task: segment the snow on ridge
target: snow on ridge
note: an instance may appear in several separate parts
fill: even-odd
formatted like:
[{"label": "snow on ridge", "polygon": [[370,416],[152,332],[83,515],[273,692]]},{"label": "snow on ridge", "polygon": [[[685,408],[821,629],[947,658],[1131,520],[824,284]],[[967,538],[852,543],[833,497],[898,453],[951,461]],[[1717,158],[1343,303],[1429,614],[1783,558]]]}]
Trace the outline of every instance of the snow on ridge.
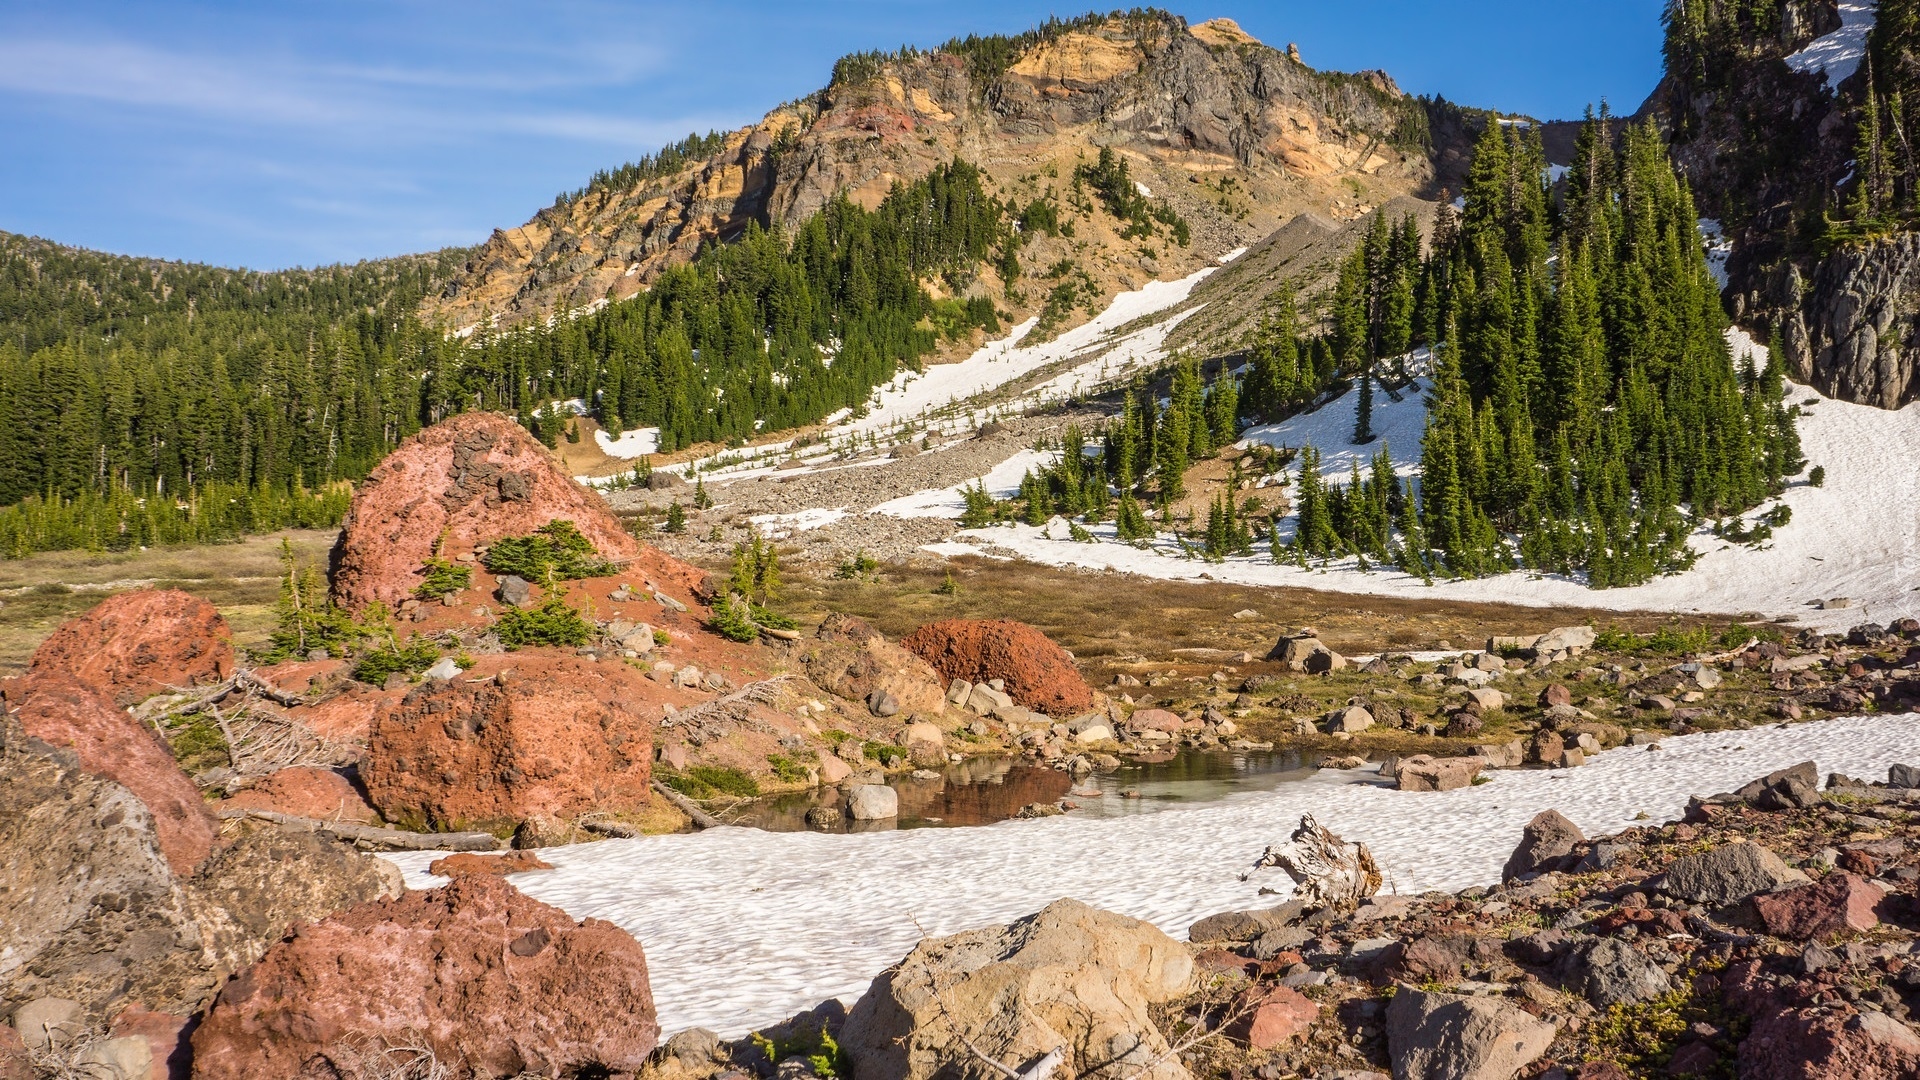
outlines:
[{"label": "snow on ridge", "polygon": [[[1248,866],[1306,812],[1343,836],[1368,843],[1393,891],[1455,890],[1494,882],[1524,825],[1539,809],[1556,807],[1591,836],[1681,816],[1687,796],[1729,790],[1754,777],[1811,758],[1824,770],[1873,777],[1910,756],[1917,717],[1877,715],[1665,738],[1656,753],[1637,747],[1607,751],[1576,770],[1493,770],[1487,783],[1442,793],[1391,791],[1375,773],[1324,770],[1310,777],[1200,803],[1101,798],[1086,813],[968,828],[919,829],[851,834],[771,833],[736,827],[544,849],[555,869],[514,876],[516,888],[577,918],[604,917],[632,933],[645,945],[660,1024],[668,1032],[698,1025],[732,1038],[834,995],[850,1001],[924,937],[1008,922],[1064,896],[1154,923],[1177,937],[1204,915],[1277,903],[1291,886],[1278,870],[1247,874]],[[436,853],[387,854],[416,889],[442,883],[424,871]],[[1262,886],[1284,894],[1263,899]]]},{"label": "snow on ridge", "polygon": [[906,421],[922,419],[933,411],[958,405],[1048,366],[1103,346],[1115,331],[1138,318],[1164,311],[1186,301],[1195,287],[1219,268],[1210,265],[1176,281],[1150,281],[1137,290],[1118,294],[1106,309],[1090,321],[1065,332],[1050,341],[1029,346],[1024,342],[1038,322],[1034,318],[1022,323],[1006,338],[987,344],[961,363],[928,365],[922,373],[904,372],[878,391],[876,402],[866,416],[843,425],[831,434],[876,432]]},{"label": "snow on ridge", "polygon": [[1816,39],[1804,48],[1785,59],[1791,70],[1801,73],[1819,72],[1830,87],[1836,88],[1854,75],[1865,57],[1868,36],[1876,21],[1877,0],[1841,0],[1839,7],[1842,24],[1838,30]]}]

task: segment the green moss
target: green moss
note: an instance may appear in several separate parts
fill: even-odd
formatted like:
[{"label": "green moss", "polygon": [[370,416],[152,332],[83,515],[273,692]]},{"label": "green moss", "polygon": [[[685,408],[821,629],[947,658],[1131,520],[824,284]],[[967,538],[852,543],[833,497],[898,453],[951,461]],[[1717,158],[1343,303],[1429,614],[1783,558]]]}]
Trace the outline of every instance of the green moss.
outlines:
[{"label": "green moss", "polygon": [[168,733],[169,743],[175,758],[182,770],[190,775],[206,769],[224,766],[229,760],[227,743],[217,723],[208,715],[194,714],[180,720]]},{"label": "green moss", "polygon": [[779,754],[770,754],[767,758],[768,763],[778,781],[789,784],[806,783],[810,780],[809,770],[801,763],[788,756]]},{"label": "green moss", "polygon": [[691,798],[702,799],[725,795],[747,798],[757,797],[761,793],[758,783],[746,773],[728,767],[697,765],[684,770],[661,769],[656,774],[657,778],[668,787]]},{"label": "green moss", "polygon": [[878,761],[885,767],[891,767],[906,756],[905,750],[893,744],[869,740],[864,743],[863,756],[870,760]]}]

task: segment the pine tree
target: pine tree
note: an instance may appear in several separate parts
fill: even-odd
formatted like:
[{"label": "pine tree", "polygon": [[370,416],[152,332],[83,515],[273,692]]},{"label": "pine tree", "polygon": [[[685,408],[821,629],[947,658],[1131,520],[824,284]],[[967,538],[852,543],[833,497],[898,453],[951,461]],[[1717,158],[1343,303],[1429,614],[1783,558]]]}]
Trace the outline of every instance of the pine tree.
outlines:
[{"label": "pine tree", "polygon": [[1356,420],[1351,441],[1356,444],[1364,444],[1372,442],[1376,437],[1372,427],[1373,387],[1371,368],[1361,371],[1357,397]]}]

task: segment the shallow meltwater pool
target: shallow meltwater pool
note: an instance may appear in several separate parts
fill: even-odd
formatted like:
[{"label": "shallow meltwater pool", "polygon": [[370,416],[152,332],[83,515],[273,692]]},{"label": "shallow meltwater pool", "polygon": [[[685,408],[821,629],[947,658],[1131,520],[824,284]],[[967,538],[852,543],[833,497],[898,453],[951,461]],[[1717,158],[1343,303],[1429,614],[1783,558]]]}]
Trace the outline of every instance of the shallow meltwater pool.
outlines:
[{"label": "shallow meltwater pool", "polygon": [[[1153,812],[1178,805],[1210,802],[1235,794],[1272,789],[1285,783],[1307,779],[1317,771],[1297,752],[1189,751],[1130,763],[1116,771],[1074,778],[1062,771],[1026,763],[1016,758],[976,758],[949,767],[936,779],[889,778],[899,797],[899,817],[880,821],[843,821],[826,832],[865,833],[935,827],[964,827],[990,825],[1016,818],[1024,807],[1067,801],[1077,817],[1113,818]],[[806,813],[816,807],[844,808],[845,794],[831,787],[749,802],[721,814],[726,823],[786,833],[807,830]]]},{"label": "shallow meltwater pool", "polygon": [[[1526,822],[1541,809],[1556,808],[1592,836],[1679,817],[1688,796],[1730,790],[1759,775],[1812,758],[1822,771],[1883,779],[1892,763],[1920,763],[1920,718],[1910,714],[1835,719],[1780,727],[1669,738],[1656,750],[1629,748],[1602,753],[1581,769],[1495,771],[1486,784],[1440,793],[1403,792],[1384,787],[1376,774],[1322,770],[1300,777],[1285,769],[1179,781],[1194,798],[1076,799],[1084,808],[1061,816],[961,828],[909,828],[844,835],[725,827],[700,833],[605,841],[541,851],[554,868],[511,878],[524,893],[580,917],[606,918],[633,933],[646,949],[660,1023],[666,1033],[701,1025],[733,1038],[833,996],[851,1001],[922,937],[1007,922],[1063,896],[1150,921],[1180,939],[1194,920],[1219,911],[1273,905],[1291,885],[1280,871],[1251,869],[1267,845],[1284,840],[1308,812],[1338,834],[1370,845],[1392,891],[1454,890],[1496,881]],[[424,872],[434,852],[390,855],[417,889],[441,882]],[[1145,773],[1133,782],[1144,797],[1156,784]]]}]

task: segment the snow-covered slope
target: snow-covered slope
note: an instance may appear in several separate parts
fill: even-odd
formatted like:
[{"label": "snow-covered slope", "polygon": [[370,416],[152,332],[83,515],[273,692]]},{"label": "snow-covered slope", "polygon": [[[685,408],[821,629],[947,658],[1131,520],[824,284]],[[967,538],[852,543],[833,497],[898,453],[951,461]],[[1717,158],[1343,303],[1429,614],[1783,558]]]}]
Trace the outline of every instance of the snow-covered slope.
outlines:
[{"label": "snow-covered slope", "polygon": [[[1518,573],[1478,580],[1427,584],[1389,567],[1363,572],[1351,559],[1311,570],[1275,564],[1265,552],[1212,564],[1187,557],[1170,539],[1143,548],[1116,542],[1111,525],[1093,528],[1097,544],[1049,539],[1041,529],[1013,526],[963,532],[960,539],[1047,565],[1121,571],[1170,580],[1212,580],[1264,586],[1290,585],[1353,593],[1413,595],[1437,600],[1494,601],[1545,607],[1560,605],[1786,618],[1832,630],[1920,614],[1920,447],[1920,404],[1895,412],[1824,398],[1810,388],[1790,386],[1790,401],[1808,403],[1799,429],[1809,463],[1825,468],[1825,486],[1817,488],[1798,480],[1782,498],[1793,519],[1757,548],[1727,544],[1703,529],[1693,540],[1702,556],[1693,570],[1630,588],[1594,590],[1565,577]],[[1248,432],[1248,439],[1295,447],[1311,442],[1326,453],[1322,471],[1329,479],[1345,479],[1352,459],[1368,460],[1379,447],[1350,445],[1358,395],[1350,393],[1311,414]],[[1410,394],[1397,404],[1377,394],[1373,424],[1391,446],[1397,469],[1405,476],[1417,465],[1425,412],[1422,398]],[[1749,350],[1764,364],[1764,348],[1735,330],[1736,354]],[[1817,603],[1845,597],[1849,605],[1821,611]]]},{"label": "snow-covered slope", "polygon": [[[1306,812],[1342,835],[1369,843],[1392,889],[1404,894],[1492,883],[1528,820],[1543,807],[1557,807],[1590,835],[1680,815],[1688,795],[1730,790],[1755,776],[1811,758],[1824,770],[1883,777],[1890,764],[1911,760],[1918,720],[1912,716],[1878,716],[1665,740],[1657,753],[1634,747],[1603,753],[1582,769],[1494,771],[1490,783],[1443,793],[1404,793],[1377,785],[1378,776],[1330,771],[1269,791],[1109,818],[1067,816],[984,827],[831,835],[736,828],[543,849],[554,870],[514,876],[517,888],[574,916],[606,918],[634,933],[645,947],[661,1026],[668,1033],[698,1024],[734,1037],[835,995],[850,1001],[921,938],[1012,920],[1065,896],[1153,922],[1179,938],[1194,920],[1217,911],[1272,905],[1260,888],[1289,889],[1277,870],[1245,875],[1266,845],[1280,841]],[[414,888],[436,883],[424,872],[434,853],[392,855]]]},{"label": "snow-covered slope", "polygon": [[1865,56],[1868,36],[1876,21],[1877,7],[1875,0],[1841,0],[1838,10],[1843,24],[1838,30],[1817,39],[1801,50],[1787,57],[1786,62],[1790,69],[1800,73],[1818,72],[1824,76],[1829,86],[1836,88],[1856,73]]}]

